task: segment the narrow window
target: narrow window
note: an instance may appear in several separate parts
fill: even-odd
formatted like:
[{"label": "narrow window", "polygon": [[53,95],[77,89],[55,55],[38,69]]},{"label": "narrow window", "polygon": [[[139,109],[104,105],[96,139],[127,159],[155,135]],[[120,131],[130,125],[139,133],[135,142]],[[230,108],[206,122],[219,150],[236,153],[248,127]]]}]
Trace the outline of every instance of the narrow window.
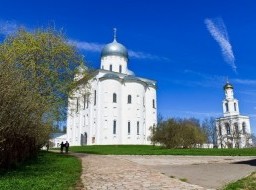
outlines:
[{"label": "narrow window", "polygon": [[143,97],[143,105],[145,108],[145,97]]},{"label": "narrow window", "polygon": [[234,123],[235,129],[235,133],[238,134],[239,134],[238,124],[236,123]]},{"label": "narrow window", "polygon": [[94,92],[94,105],[96,105],[96,89]]},{"label": "narrow window", "polygon": [[119,65],[119,73],[122,73],[122,65]]},{"label": "narrow window", "polygon": [[137,121],[137,135],[139,135],[139,121]]},{"label": "narrow window", "polygon": [[230,135],[230,127],[228,123],[225,124],[226,128],[226,131],[227,135]]},{"label": "narrow window", "polygon": [[238,134],[239,134],[238,124],[236,123],[234,124],[235,128],[235,133]]},{"label": "narrow window", "polygon": [[244,121],[242,124],[242,130],[243,134],[246,134],[246,125]]},{"label": "narrow window", "polygon": [[83,102],[84,103],[83,108],[84,110],[86,107],[86,95],[84,95],[83,98],[84,99]]},{"label": "narrow window", "polygon": [[234,111],[236,111],[236,103],[234,103]]},{"label": "narrow window", "polygon": [[128,95],[128,104],[131,104],[132,100],[132,99],[131,95]]},{"label": "narrow window", "polygon": [[116,134],[116,120],[114,120],[113,123],[113,134]]},{"label": "narrow window", "polygon": [[89,104],[89,95],[87,95],[86,100],[86,108],[88,108]]},{"label": "narrow window", "polygon": [[76,112],[80,111],[79,110],[79,98],[75,99],[77,100],[76,103]]},{"label": "narrow window", "polygon": [[219,126],[219,135],[222,136],[222,133],[221,126]]},{"label": "narrow window", "polygon": [[116,93],[113,93],[113,103],[116,103],[117,101],[117,97]]},{"label": "narrow window", "polygon": [[155,108],[155,100],[153,98],[152,105],[153,103],[153,108]]},{"label": "narrow window", "polygon": [[102,69],[104,69],[104,66],[102,66]]},{"label": "narrow window", "polygon": [[226,108],[226,112],[229,112],[228,103],[225,103]]},{"label": "narrow window", "polygon": [[110,71],[112,71],[112,64],[110,64]]},{"label": "narrow window", "polygon": [[130,121],[128,121],[128,135],[130,135]]}]

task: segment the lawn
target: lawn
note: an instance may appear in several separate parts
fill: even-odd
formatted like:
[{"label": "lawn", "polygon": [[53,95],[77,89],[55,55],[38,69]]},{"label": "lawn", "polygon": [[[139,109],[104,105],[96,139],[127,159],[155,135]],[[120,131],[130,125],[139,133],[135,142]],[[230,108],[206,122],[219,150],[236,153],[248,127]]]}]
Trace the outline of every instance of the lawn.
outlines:
[{"label": "lawn", "polygon": [[56,190],[75,189],[76,184],[79,182],[81,171],[81,164],[80,160],[75,157],[63,154],[41,151],[37,159],[31,161],[24,164],[16,169],[7,172],[1,171],[0,174],[0,189],[8,190],[12,190],[16,189],[21,190],[45,190],[47,189]]},{"label": "lawn", "polygon": [[256,188],[256,172],[254,172],[249,176],[244,178],[237,181],[233,183],[228,184],[224,189],[225,190],[242,190],[240,189],[249,190],[255,190]]},{"label": "lawn", "polygon": [[199,155],[220,156],[256,156],[256,148],[236,149],[165,149],[161,147],[157,146],[147,145],[95,145],[91,146],[79,146],[70,147],[71,152],[88,153],[93,154],[110,155],[108,154],[117,155]]}]

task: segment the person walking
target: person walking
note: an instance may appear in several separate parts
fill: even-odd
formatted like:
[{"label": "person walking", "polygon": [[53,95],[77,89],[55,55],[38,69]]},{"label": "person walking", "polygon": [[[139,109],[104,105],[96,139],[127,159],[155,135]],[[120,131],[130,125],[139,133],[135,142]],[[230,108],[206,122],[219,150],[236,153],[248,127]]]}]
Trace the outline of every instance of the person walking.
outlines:
[{"label": "person walking", "polygon": [[65,152],[68,153],[69,149],[69,145],[68,141],[66,141],[65,146]]},{"label": "person walking", "polygon": [[60,147],[61,153],[63,153],[64,146],[65,146],[62,140]]}]

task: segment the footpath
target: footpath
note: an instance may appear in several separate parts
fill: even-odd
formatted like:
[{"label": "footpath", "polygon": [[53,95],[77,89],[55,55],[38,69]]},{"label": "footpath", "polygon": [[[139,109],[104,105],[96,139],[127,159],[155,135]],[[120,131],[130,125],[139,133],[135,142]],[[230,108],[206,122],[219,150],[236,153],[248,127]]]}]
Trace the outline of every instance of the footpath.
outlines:
[{"label": "footpath", "polygon": [[82,161],[82,165],[83,169],[81,179],[84,185],[84,189],[89,190],[153,190],[204,190],[205,188],[195,185],[183,182],[178,179],[172,178],[165,175],[156,170],[122,158],[122,157],[109,156],[97,155],[91,155],[85,154],[74,153],[72,154],[80,157]]}]

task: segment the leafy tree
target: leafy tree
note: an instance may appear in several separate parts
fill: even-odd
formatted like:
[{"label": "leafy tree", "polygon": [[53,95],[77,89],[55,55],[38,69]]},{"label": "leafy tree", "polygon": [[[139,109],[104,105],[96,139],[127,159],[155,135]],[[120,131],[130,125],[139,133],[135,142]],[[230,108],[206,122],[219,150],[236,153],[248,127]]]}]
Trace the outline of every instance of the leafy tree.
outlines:
[{"label": "leafy tree", "polygon": [[199,121],[195,119],[174,119],[173,118],[163,121],[161,121],[156,128],[151,128],[152,130],[151,140],[153,144],[158,144],[156,143],[163,145],[168,148],[188,148],[195,147],[198,145],[203,144],[206,140],[206,139],[205,135],[200,127]]},{"label": "leafy tree", "polygon": [[[59,119],[60,115],[64,116],[68,93],[77,85],[73,79],[76,67],[83,64],[83,60],[75,48],[67,44],[65,38],[62,34],[51,29],[42,30],[38,30],[34,32],[28,32],[22,29],[14,35],[8,37],[0,45],[0,137],[0,167],[7,167],[14,165],[26,159],[36,155],[38,150],[48,140],[53,121]],[[85,79],[88,75],[88,72],[84,72]]]},{"label": "leafy tree", "polygon": [[215,147],[217,143],[216,140],[217,140],[216,137],[216,127],[215,118],[211,117],[207,118],[205,118],[202,123],[202,128],[207,137],[207,142],[208,144],[212,143]]}]

